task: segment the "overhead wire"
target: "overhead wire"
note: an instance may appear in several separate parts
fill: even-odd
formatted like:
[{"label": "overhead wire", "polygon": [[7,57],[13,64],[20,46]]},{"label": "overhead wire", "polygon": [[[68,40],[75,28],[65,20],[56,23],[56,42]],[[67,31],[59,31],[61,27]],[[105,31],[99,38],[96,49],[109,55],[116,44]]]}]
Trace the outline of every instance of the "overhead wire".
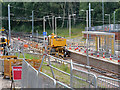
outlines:
[{"label": "overhead wire", "polygon": [[[11,20],[13,20],[13,21],[25,21],[25,22],[28,21],[28,22],[31,22],[32,21],[29,16],[26,16],[26,17],[14,17],[13,18],[11,17]],[[36,11],[36,10],[30,10],[26,8],[16,7],[11,5],[10,7],[12,8],[19,9],[19,10],[29,11],[32,12],[33,11],[37,13],[39,13],[39,11]],[[87,21],[85,20],[86,17],[83,17],[81,18],[81,17],[74,17],[76,20]],[[101,21],[96,19],[96,18],[92,18],[91,21],[93,22],[93,21],[98,23],[102,23],[103,21],[102,20]],[[53,14],[53,13],[50,13],[48,14],[48,12],[40,12],[40,13],[44,13],[50,16],[53,16],[54,15],[54,16],[58,14]],[[34,21],[42,21],[43,20],[43,18],[37,18],[38,17],[34,18]],[[65,20],[68,19],[68,17],[64,17]],[[104,22],[106,22],[106,23],[110,21],[104,20]],[[51,18],[47,19],[50,20]],[[7,20],[7,19],[4,19],[4,20]],[[36,16],[35,14],[34,16]],[[61,18],[63,18],[62,16]],[[23,15],[24,16],[24,15]],[[3,19],[3,18],[2,18]],[[71,18],[72,19],[72,18]],[[119,21],[118,22],[119,22]]]}]

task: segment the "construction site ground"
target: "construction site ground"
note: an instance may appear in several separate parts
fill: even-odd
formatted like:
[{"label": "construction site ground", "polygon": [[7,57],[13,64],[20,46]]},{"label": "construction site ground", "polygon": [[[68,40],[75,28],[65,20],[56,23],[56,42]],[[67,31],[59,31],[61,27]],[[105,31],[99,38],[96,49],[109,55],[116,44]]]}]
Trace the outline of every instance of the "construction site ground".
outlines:
[{"label": "construction site ground", "polygon": [[[11,80],[8,78],[4,79],[4,77],[0,71],[0,90],[4,88],[11,88],[11,86],[12,80]],[[20,81],[16,81],[15,83],[14,81],[15,87],[16,88],[21,88],[21,82]],[[13,84],[13,86],[14,86],[14,85]]]}]

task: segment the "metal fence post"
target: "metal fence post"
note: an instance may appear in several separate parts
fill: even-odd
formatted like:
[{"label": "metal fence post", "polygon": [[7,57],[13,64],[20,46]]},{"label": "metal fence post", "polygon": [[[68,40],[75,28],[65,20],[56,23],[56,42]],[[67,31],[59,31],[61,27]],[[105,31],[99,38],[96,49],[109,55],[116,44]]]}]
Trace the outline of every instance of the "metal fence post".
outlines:
[{"label": "metal fence post", "polygon": [[71,58],[70,69],[70,87],[73,88],[73,67],[72,60]]},{"label": "metal fence post", "polygon": [[[52,72],[53,77],[55,80],[54,72],[52,67],[50,67]],[[50,56],[48,56],[48,61],[50,66],[51,65],[50,58]]]},{"label": "metal fence post", "polygon": [[95,74],[94,77],[94,87],[97,88],[97,78]]},{"label": "metal fence post", "polygon": [[[36,83],[37,81],[36,87],[39,88],[39,86],[38,79],[37,79]],[[37,78],[38,78],[38,72],[39,74],[38,70],[36,74]]]},{"label": "metal fence post", "polygon": [[39,71],[40,71],[43,63],[44,59],[46,55],[44,53],[42,60],[42,61],[38,70]]},{"label": "metal fence post", "polygon": [[30,87],[29,86],[29,82],[28,84],[29,80],[29,74],[30,70],[29,69],[30,65],[28,63],[27,65],[27,70],[28,68],[27,75],[27,84],[26,88]]}]

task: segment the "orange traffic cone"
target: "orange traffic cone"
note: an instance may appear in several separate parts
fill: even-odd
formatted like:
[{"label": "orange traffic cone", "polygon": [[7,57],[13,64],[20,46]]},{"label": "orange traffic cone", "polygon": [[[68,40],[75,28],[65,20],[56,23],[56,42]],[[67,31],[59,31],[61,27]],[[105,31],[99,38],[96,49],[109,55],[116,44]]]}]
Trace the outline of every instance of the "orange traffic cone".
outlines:
[{"label": "orange traffic cone", "polygon": [[79,49],[79,53],[81,50],[82,49]]},{"label": "orange traffic cone", "polygon": [[105,58],[105,54],[103,52],[103,58]]},{"label": "orange traffic cone", "polygon": [[99,50],[97,53],[97,57],[99,57]]},{"label": "orange traffic cone", "polygon": [[112,60],[111,53],[110,55],[110,60]]}]

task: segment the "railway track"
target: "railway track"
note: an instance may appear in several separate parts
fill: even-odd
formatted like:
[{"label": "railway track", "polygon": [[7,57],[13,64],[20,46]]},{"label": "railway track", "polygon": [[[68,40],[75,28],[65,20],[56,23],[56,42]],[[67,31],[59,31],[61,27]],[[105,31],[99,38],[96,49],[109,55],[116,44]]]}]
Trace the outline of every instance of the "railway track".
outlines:
[{"label": "railway track", "polygon": [[[114,72],[109,70],[107,70],[103,68],[99,68],[100,67],[92,66],[92,65],[90,65],[91,67],[90,71],[96,72],[94,72],[100,74],[101,75],[107,76],[107,77],[114,78],[114,79],[120,79],[120,73],[117,72]],[[21,34],[16,34],[14,35],[13,33],[12,37],[18,37],[20,35],[21,38],[25,40],[30,40],[30,41],[33,41],[36,42],[36,40],[35,39],[38,39],[41,40],[42,38],[37,38],[37,37],[30,37],[31,34],[29,35],[28,33],[27,35],[23,34],[22,35]],[[75,63],[79,63],[79,64],[87,65],[84,63],[79,61],[79,62],[77,60],[74,59],[69,57],[65,58],[65,60],[69,60],[69,59],[72,59]],[[33,38],[31,40],[29,38]],[[85,69],[87,69],[86,67]],[[34,39],[33,39],[34,38]],[[40,43],[40,42],[39,42]],[[82,67],[83,68],[83,67]]]},{"label": "railway track", "polygon": [[[112,78],[116,79],[120,79],[120,73],[115,72],[103,69],[104,68],[101,68],[90,65],[91,69],[89,70],[99,74]],[[68,58],[65,58],[65,60],[71,59],[76,63],[83,64],[84,65],[88,65],[84,63],[79,61],[79,62],[74,59],[73,59],[69,57],[70,58],[66,57]],[[86,69],[88,68],[85,67],[81,67]]]}]

